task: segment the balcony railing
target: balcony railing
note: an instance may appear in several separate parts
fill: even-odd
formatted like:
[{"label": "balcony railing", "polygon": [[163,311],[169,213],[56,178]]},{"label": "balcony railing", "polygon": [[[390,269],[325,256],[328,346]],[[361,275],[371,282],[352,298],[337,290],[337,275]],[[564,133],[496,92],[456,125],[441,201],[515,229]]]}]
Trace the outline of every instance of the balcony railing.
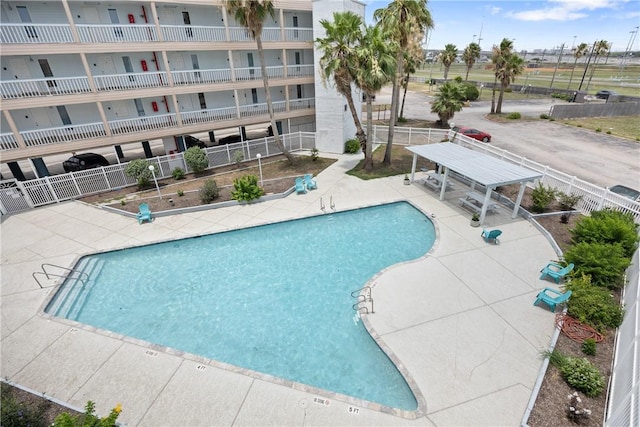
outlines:
[{"label": "balcony railing", "polygon": [[[253,80],[257,80],[262,79],[262,71],[260,67],[248,67],[246,68],[237,68],[233,71],[235,71],[236,80],[240,81]],[[284,78],[284,66],[270,66],[266,68],[268,78]]]},{"label": "balcony railing", "polygon": [[16,149],[19,147],[15,138],[13,134],[14,133],[4,133],[0,134],[0,151]]},{"label": "balcony railing", "polygon": [[126,90],[138,88],[146,88],[168,86],[167,72],[145,72],[143,73],[132,73],[112,75],[107,75],[95,76],[94,79],[98,90],[102,91],[121,90]]},{"label": "balcony railing", "polygon": [[137,132],[141,132],[156,129],[168,128],[177,126],[177,121],[175,113],[149,116],[111,121],[109,122],[109,126],[113,134],[123,134]]},{"label": "balcony railing", "polygon": [[133,42],[147,42],[158,41],[155,25],[136,25],[132,24],[104,25],[96,25],[78,24],[77,27],[81,42],[88,43],[110,43]]},{"label": "balcony railing", "polygon": [[313,41],[313,28],[285,28],[284,33],[285,31],[285,41],[299,41],[306,42]]},{"label": "balcony railing", "polygon": [[295,110],[306,109],[315,108],[315,98],[303,98],[305,99],[300,99],[290,100],[289,105],[290,110]]},{"label": "balcony railing", "polygon": [[175,85],[196,84],[206,84],[226,82],[232,81],[231,76],[231,71],[228,69],[213,69],[209,70],[195,70],[171,71]]},{"label": "balcony railing", "polygon": [[161,30],[164,41],[181,42],[203,41],[214,42],[226,42],[226,34],[225,27],[192,26],[161,25]]},{"label": "balcony railing", "polygon": [[87,93],[91,91],[87,77],[54,77],[50,78],[6,81],[0,82],[0,89],[3,99],[10,99],[42,96]]},{"label": "balcony railing", "polygon": [[34,23],[22,24],[3,23],[0,27],[0,42],[8,44],[26,44],[49,43],[72,43],[74,42],[70,27],[68,24],[32,24]]},{"label": "balcony railing", "polygon": [[105,136],[106,133],[102,123],[90,123],[92,124],[74,125],[37,130],[25,131],[20,132],[24,140],[27,147],[31,147],[50,144],[90,139]]},{"label": "balcony railing", "polygon": [[310,64],[311,65],[301,65],[295,64],[297,65],[287,65],[287,77],[309,77],[314,75],[314,65]]},{"label": "balcony railing", "polygon": [[237,111],[235,107],[224,107],[226,108],[208,109],[197,111],[185,112],[181,113],[183,123],[186,124],[202,123],[215,121],[230,120],[237,117]]}]

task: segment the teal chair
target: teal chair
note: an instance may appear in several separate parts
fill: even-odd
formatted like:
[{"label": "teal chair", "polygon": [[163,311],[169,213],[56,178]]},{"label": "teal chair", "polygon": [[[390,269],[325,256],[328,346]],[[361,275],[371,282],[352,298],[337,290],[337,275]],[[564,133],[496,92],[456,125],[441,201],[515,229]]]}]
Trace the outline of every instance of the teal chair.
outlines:
[{"label": "teal chair", "polygon": [[306,188],[309,190],[313,189],[317,189],[317,185],[316,181],[312,179],[312,175],[310,174],[305,174],[304,176],[304,180]]},{"label": "teal chair", "polygon": [[138,219],[139,224],[141,224],[145,221],[151,222],[152,220],[152,214],[147,203],[143,203],[139,205],[139,211],[136,215],[137,221]]},{"label": "teal chair", "polygon": [[498,238],[502,233],[502,231],[497,229],[493,230],[489,230],[483,229],[481,236],[485,241],[485,242],[490,243],[492,240],[494,244],[499,244],[499,242]]},{"label": "teal chair", "polygon": [[302,177],[297,177],[295,180],[295,190],[297,194],[302,194],[307,193],[307,189],[304,182]]},{"label": "teal chair", "polygon": [[563,304],[571,297],[572,291],[568,291],[563,293],[554,289],[546,287],[538,294],[536,299],[533,305],[536,305],[541,302],[545,303],[551,310],[553,312],[555,312],[557,306]]},{"label": "teal chair", "polygon": [[574,269],[574,265],[575,264],[571,263],[566,266],[564,266],[555,262],[550,262],[541,270],[541,274],[540,278],[541,280],[547,277],[552,278],[556,283],[560,283],[561,280]]}]

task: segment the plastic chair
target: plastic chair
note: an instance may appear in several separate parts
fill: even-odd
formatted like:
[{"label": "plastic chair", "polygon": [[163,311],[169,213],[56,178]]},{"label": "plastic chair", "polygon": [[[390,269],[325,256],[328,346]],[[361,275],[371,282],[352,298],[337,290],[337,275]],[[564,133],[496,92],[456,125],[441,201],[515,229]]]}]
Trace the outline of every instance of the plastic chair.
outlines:
[{"label": "plastic chair", "polygon": [[563,293],[554,289],[546,287],[542,291],[538,293],[537,297],[533,304],[533,305],[537,305],[540,301],[544,303],[551,309],[551,311],[555,312],[557,306],[567,301],[571,295],[573,291],[568,291]]},{"label": "plastic chair", "polygon": [[297,194],[302,194],[307,193],[307,189],[303,180],[303,178],[299,177],[298,176],[295,180],[295,190]]},{"label": "plastic chair", "polygon": [[312,179],[312,175],[310,174],[305,174],[304,177],[304,181],[307,189],[309,190],[313,189],[317,189],[317,185],[316,181]]},{"label": "plastic chair", "polygon": [[549,262],[541,271],[540,280],[544,279],[545,277],[549,277],[553,279],[556,283],[560,283],[563,278],[572,271],[574,267],[574,263],[571,263],[566,266],[564,266],[555,262]]},{"label": "plastic chair", "polygon": [[138,219],[139,224],[141,224],[145,221],[151,222],[152,220],[152,214],[147,203],[144,203],[139,205],[139,211],[136,215],[137,221]]},{"label": "plastic chair", "polygon": [[494,245],[495,244],[499,244],[500,243],[498,238],[502,233],[502,231],[497,229],[493,230],[489,230],[483,229],[481,236],[485,241],[485,242],[489,243],[493,240]]}]

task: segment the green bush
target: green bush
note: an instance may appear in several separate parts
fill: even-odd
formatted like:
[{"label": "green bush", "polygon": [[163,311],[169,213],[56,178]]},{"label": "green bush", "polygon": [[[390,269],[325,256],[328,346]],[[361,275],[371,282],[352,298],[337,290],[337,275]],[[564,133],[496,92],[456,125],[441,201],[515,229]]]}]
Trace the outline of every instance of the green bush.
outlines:
[{"label": "green bush", "polygon": [[637,248],[640,237],[638,234],[638,224],[635,223],[634,218],[631,213],[607,209],[599,211],[591,212],[591,216],[582,218],[571,231],[572,235],[572,243],[579,243],[583,242],[596,243],[620,244],[623,249],[623,255],[628,258],[631,258]]},{"label": "green bush", "polygon": [[408,120],[404,117],[398,117],[398,123],[406,123]]},{"label": "green bush", "polygon": [[184,153],[184,159],[187,165],[193,172],[197,174],[202,172],[208,167],[209,163],[208,159],[206,155],[205,151],[196,146],[187,149]]},{"label": "green bush", "polygon": [[593,365],[585,358],[576,358],[563,355],[559,351],[555,350],[552,352],[545,352],[544,355],[549,357],[550,363],[559,369],[563,377],[568,384],[575,389],[584,393],[590,397],[596,397],[604,390],[604,379],[598,368]]},{"label": "green bush", "polygon": [[598,126],[595,130],[595,132],[600,132],[603,130],[599,127]]},{"label": "green bush", "polygon": [[80,415],[72,416],[67,413],[63,413],[57,416],[52,425],[52,427],[112,427],[116,425],[116,421],[121,411],[121,405],[119,404],[114,408],[113,408],[108,416],[100,419],[95,413],[95,405],[92,401],[88,401],[85,407],[85,413]]},{"label": "green bush", "polygon": [[234,180],[234,189],[232,192],[232,199],[240,201],[249,201],[260,198],[263,194],[263,189],[258,186],[258,178],[254,175],[248,175]]},{"label": "green bush", "polygon": [[177,190],[177,195],[180,197],[184,196],[184,191],[182,190]]},{"label": "green bush", "polygon": [[589,275],[594,285],[615,289],[623,286],[624,271],[630,265],[630,258],[625,257],[623,247],[618,243],[614,244],[591,242],[580,242],[569,247],[565,253],[564,258],[567,263],[573,263],[575,266],[575,273],[580,274]]},{"label": "green bush", "polygon": [[464,91],[465,101],[474,101],[478,99],[480,94],[478,89],[475,85],[475,84],[468,82],[462,82],[461,85]]},{"label": "green bush", "polygon": [[557,193],[559,202],[561,206],[562,210],[573,210],[577,204],[584,197],[581,195],[570,195],[563,192]]},{"label": "green bush", "polygon": [[345,153],[354,154],[358,152],[360,148],[360,144],[357,139],[353,138],[354,139],[350,139],[345,142]]},{"label": "green bush", "polygon": [[185,178],[185,174],[183,169],[178,167],[177,167],[173,169],[172,173],[172,177],[176,180],[181,180]]},{"label": "green bush", "polygon": [[310,153],[311,160],[316,162],[319,156],[319,152],[317,148],[313,148]]},{"label": "green bush", "polygon": [[509,113],[507,116],[508,119],[521,119],[521,113],[517,112],[511,112],[513,113]]},{"label": "green bush", "polygon": [[608,135],[612,134],[611,130],[607,130],[606,133],[606,134],[610,134]]},{"label": "green bush", "polygon": [[588,338],[583,341],[583,342],[581,346],[581,349],[584,354],[591,356],[595,356],[597,351],[596,346],[596,342],[594,338]]},{"label": "green bush", "polygon": [[[200,199],[203,204],[208,204],[215,200],[219,195],[219,190],[216,182],[212,179],[207,179],[204,183],[203,187],[200,188],[199,193]],[[178,196],[181,196],[181,192],[179,189]]]},{"label": "green bush", "polygon": [[617,328],[622,322],[624,315],[624,310],[608,290],[591,284],[590,276],[573,277],[565,286],[566,290],[571,290],[572,294],[567,303],[567,311],[570,316],[577,319],[581,322],[591,326],[599,332],[604,333],[611,328]]},{"label": "green bush", "polygon": [[152,178],[152,174],[149,168],[150,163],[145,159],[137,159],[128,163],[124,171],[125,175],[129,176],[136,179],[138,188],[143,189],[149,186]]},{"label": "green bush", "polygon": [[40,403],[26,402],[21,402],[14,396],[12,387],[2,382],[1,389],[0,413],[1,411],[0,425],[10,427],[48,427],[44,419],[44,415],[49,405],[49,401],[44,401]]},{"label": "green bush", "polygon": [[547,114],[543,113],[538,116],[542,119],[548,119],[551,117]]},{"label": "green bush", "polygon": [[541,213],[545,211],[550,204],[554,199],[556,195],[556,190],[550,187],[544,186],[540,181],[537,186],[533,189],[532,194],[532,204],[533,202],[532,210],[536,213]]},{"label": "green bush", "polygon": [[236,150],[233,154],[233,159],[236,164],[237,167],[239,167],[241,163],[244,159],[244,154],[242,150]]}]

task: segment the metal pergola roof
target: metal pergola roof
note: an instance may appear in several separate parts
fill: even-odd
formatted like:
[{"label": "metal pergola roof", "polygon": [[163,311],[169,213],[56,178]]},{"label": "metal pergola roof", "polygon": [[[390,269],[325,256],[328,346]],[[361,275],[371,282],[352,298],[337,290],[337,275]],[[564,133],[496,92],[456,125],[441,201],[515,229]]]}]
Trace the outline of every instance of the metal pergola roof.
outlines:
[{"label": "metal pergola roof", "polygon": [[417,146],[410,146],[405,148],[414,153],[411,177],[413,181],[418,156],[426,158],[438,164],[444,168],[444,177],[439,200],[444,200],[448,175],[450,170],[468,178],[474,183],[478,183],[484,185],[486,189],[485,197],[479,220],[483,223],[492,190],[499,186],[520,183],[520,191],[513,211],[512,218],[516,216],[523,196],[526,182],[533,181],[543,176],[541,174],[532,170],[500,159],[484,153],[466,148],[450,142],[446,142]]}]

